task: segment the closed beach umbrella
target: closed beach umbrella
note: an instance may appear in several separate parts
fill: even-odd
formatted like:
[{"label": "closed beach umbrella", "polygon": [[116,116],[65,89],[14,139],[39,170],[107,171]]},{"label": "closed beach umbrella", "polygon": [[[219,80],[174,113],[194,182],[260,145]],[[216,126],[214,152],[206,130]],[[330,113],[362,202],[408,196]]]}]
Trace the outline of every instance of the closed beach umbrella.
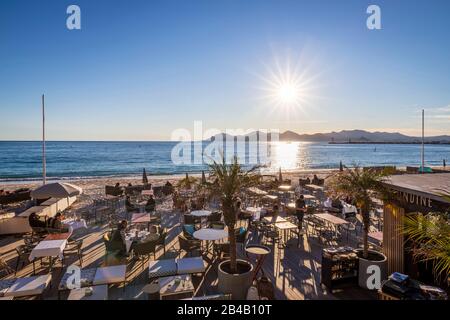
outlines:
[{"label": "closed beach umbrella", "polygon": [[343,169],[343,165],[341,160],[340,163],[339,169],[342,173]]},{"label": "closed beach umbrella", "polygon": [[31,197],[35,199],[61,198],[71,197],[79,195],[82,193],[82,188],[68,183],[61,183],[59,182],[57,183],[46,184],[36,189],[31,192]]},{"label": "closed beach umbrella", "polygon": [[143,184],[146,185],[148,184],[148,179],[145,167],[143,170]]},{"label": "closed beach umbrella", "polygon": [[446,165],[446,161],[447,160],[443,159],[443,166],[445,169]]},{"label": "closed beach umbrella", "polygon": [[283,180],[282,176],[281,167],[279,169],[279,182],[282,182]]},{"label": "closed beach umbrella", "polygon": [[202,183],[202,184],[206,184],[207,181],[206,180],[205,172],[203,170],[202,172],[202,181],[201,179]]}]

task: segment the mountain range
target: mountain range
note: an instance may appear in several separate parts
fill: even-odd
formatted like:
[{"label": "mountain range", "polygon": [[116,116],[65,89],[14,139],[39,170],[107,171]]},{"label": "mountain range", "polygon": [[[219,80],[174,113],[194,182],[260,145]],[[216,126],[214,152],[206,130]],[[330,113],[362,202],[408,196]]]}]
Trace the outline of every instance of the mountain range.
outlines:
[{"label": "mountain range", "polygon": [[[287,131],[280,133],[279,138],[280,141],[298,141],[319,142],[342,143],[421,143],[422,139],[421,137],[408,136],[397,132],[392,133],[390,132],[371,132],[363,130],[343,130],[338,132],[337,132],[306,134],[301,134],[291,131]],[[424,139],[426,143],[450,143],[450,135],[442,135],[438,136],[429,136]],[[234,137],[223,133],[210,138],[213,139],[223,139],[225,136]],[[245,135],[246,137],[259,133],[258,131]]]}]

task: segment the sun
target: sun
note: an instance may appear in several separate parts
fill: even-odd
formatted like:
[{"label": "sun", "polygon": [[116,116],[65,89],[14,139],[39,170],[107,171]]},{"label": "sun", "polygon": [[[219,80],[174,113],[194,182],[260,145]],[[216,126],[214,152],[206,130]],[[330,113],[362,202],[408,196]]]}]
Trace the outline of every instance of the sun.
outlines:
[{"label": "sun", "polygon": [[287,115],[291,120],[298,111],[305,113],[307,107],[311,105],[313,99],[317,96],[314,92],[316,88],[316,83],[315,79],[317,75],[311,72],[311,65],[300,60],[294,64],[288,56],[283,59],[275,57],[274,62],[270,64],[263,63],[265,70],[264,74],[256,74],[262,81],[261,86],[257,88],[265,94],[258,96],[264,105],[270,106],[275,113]]},{"label": "sun", "polygon": [[300,92],[299,88],[297,88],[295,84],[291,83],[282,83],[275,89],[276,93],[276,95],[279,101],[284,104],[295,104],[300,97],[301,92]]}]

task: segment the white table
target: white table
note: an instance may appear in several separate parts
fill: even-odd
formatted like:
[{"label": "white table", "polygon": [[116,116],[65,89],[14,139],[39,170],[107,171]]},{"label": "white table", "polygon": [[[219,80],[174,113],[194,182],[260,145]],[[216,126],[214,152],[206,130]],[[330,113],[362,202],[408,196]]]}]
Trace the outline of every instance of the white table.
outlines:
[{"label": "white table", "polygon": [[260,220],[262,207],[247,207],[244,211],[251,214],[254,220]]},{"label": "white table", "polygon": [[85,220],[83,219],[76,220],[74,219],[67,219],[62,221],[62,224],[68,228],[69,232],[73,233],[72,232],[78,229],[87,229],[87,225]]},{"label": "white table", "polygon": [[203,228],[193,233],[194,238],[204,241],[206,241],[206,249],[205,254],[209,253],[210,247],[210,242],[212,241],[216,241],[224,239],[228,237],[228,233],[226,230],[207,228]]},{"label": "white table", "polygon": [[63,251],[66,246],[67,242],[67,239],[62,239],[60,240],[46,240],[39,242],[39,244],[34,248],[30,254],[29,258],[30,262],[37,258],[46,257],[60,257],[62,258]]},{"label": "white table", "polygon": [[[108,300],[108,286],[106,285],[100,285],[96,286],[88,287],[76,289],[71,290],[68,297],[68,300]],[[92,290],[92,293],[88,296],[86,292],[88,290]]]},{"label": "white table", "polygon": [[269,217],[264,217],[264,220],[269,223],[275,223],[288,222],[287,220],[279,216],[275,217],[271,216],[267,216]]},{"label": "white table", "polygon": [[193,235],[195,238],[204,241],[214,241],[221,240],[228,237],[228,232],[225,230],[208,228],[204,228],[194,232]]},{"label": "white table", "polygon": [[212,213],[211,211],[207,210],[194,210],[196,211],[191,211],[190,215],[197,217],[207,217],[211,215]]}]

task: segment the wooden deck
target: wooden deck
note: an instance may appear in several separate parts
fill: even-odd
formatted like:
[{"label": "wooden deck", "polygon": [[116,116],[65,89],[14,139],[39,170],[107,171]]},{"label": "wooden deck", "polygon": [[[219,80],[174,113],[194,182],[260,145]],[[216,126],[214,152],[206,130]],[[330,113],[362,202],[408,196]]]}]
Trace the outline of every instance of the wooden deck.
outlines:
[{"label": "wooden deck", "polygon": [[[354,287],[332,293],[328,292],[320,284],[321,262],[321,255],[322,247],[315,238],[305,236],[297,248],[297,239],[290,239],[288,248],[279,250],[277,245],[271,247],[273,252],[266,258],[263,268],[264,272],[270,279],[274,285],[277,299],[301,300],[308,299],[375,299],[376,294]],[[109,299],[147,299],[146,295],[142,293],[142,289],[148,282],[147,269],[148,263],[143,266],[140,262],[130,261],[127,268],[127,283],[125,290],[115,287],[109,288]],[[107,231],[107,226],[91,225],[85,234],[80,236],[83,240],[83,264],[84,268],[104,265],[104,257],[105,251],[101,236]],[[167,210],[162,213],[162,224],[170,230],[167,242],[165,256],[162,249],[157,252],[156,259],[182,257],[185,253],[180,253],[177,238],[181,231],[180,220],[180,213]],[[209,264],[204,279],[193,278],[197,296],[217,293],[217,262]],[[16,258],[14,248],[23,242],[20,237],[7,237],[0,240],[0,253],[7,253],[5,256],[11,267],[15,268]],[[45,294],[44,299],[57,299],[57,289],[62,273],[61,263],[59,261],[53,270],[52,288]],[[28,264],[17,272],[17,277],[31,276],[33,271],[32,264]],[[37,274],[44,274],[49,271],[45,266],[40,267],[38,262]],[[258,236],[253,234],[250,242],[258,242]],[[13,278],[13,274],[4,278]],[[238,252],[242,256],[242,249]]]}]

